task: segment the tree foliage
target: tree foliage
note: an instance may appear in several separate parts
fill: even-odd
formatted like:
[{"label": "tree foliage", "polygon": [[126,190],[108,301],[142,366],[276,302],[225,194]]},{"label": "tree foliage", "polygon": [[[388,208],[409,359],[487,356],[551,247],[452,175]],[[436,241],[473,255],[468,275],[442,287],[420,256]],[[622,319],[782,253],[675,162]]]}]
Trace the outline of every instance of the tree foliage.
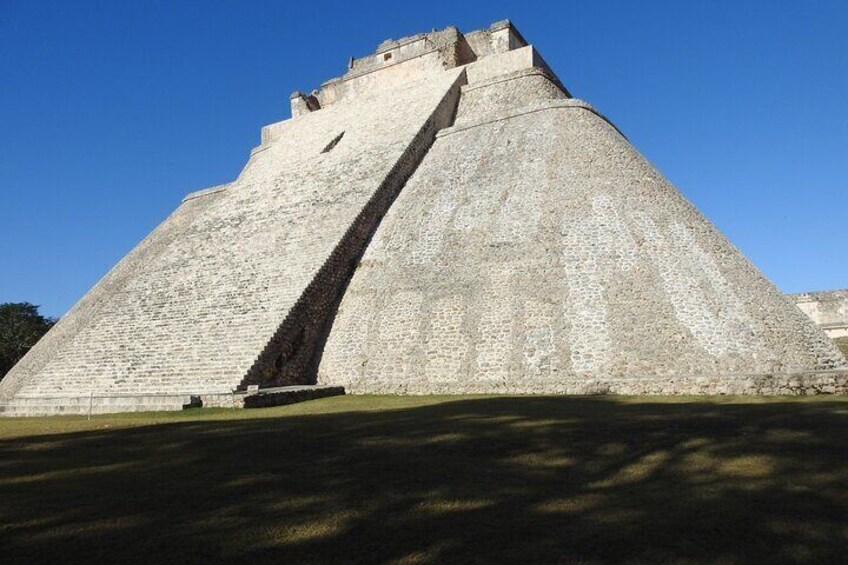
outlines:
[{"label": "tree foliage", "polygon": [[28,303],[5,303],[0,305],[0,380],[5,375],[50,328],[56,321],[41,315],[38,311],[38,306]]}]

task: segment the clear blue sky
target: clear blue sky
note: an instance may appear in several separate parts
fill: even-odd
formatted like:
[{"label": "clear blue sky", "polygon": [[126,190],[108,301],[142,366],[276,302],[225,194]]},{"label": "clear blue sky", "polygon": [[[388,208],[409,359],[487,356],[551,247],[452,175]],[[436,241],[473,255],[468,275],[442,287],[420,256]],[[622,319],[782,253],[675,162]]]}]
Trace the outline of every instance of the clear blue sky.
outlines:
[{"label": "clear blue sky", "polygon": [[258,139],[260,126],[288,117],[288,95],[294,90],[309,90],[344,71],[348,57],[369,54],[381,40],[454,24],[466,32],[508,17],[539,50],[575,96],[588,100],[605,114],[784,292],[848,287],[848,2],[714,2],[584,1],[539,3],[524,1],[329,2],[32,1],[0,0],[0,301],[27,301],[42,305],[45,313],[59,316],[178,205],[184,193],[234,179]]}]

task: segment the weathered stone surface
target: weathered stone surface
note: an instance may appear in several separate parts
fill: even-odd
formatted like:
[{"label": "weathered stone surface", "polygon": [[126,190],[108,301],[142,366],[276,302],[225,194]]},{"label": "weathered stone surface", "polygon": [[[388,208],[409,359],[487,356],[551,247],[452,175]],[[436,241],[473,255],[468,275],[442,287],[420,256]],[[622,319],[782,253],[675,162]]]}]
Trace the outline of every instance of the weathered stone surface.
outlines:
[{"label": "weathered stone surface", "polygon": [[831,338],[848,338],[848,289],[841,290],[812,292],[788,295],[795,301],[799,308]]},{"label": "weathered stone surface", "polygon": [[344,387],[335,386],[295,385],[294,386],[267,388],[260,391],[232,391],[224,393],[211,393],[192,395],[171,394],[167,393],[131,394],[100,393],[83,396],[17,396],[9,401],[0,403],[0,416],[22,417],[83,414],[99,414],[146,411],[176,411],[192,408],[206,407],[231,409],[278,406],[332,396],[345,395]]},{"label": "weathered stone surface", "polygon": [[474,65],[469,66],[455,125],[442,133],[378,229],[343,299],[320,364],[319,382],[343,383],[348,391],[410,394],[484,392],[536,393],[549,392],[590,393],[597,389],[620,393],[790,393],[794,390],[844,390],[844,381],[817,376],[790,387],[788,378],[770,375],[844,368],[842,356],[687,200],[642,157],[614,127],[587,104],[570,98],[542,68],[515,69],[509,64],[502,75],[474,80]]},{"label": "weathered stone surface", "polygon": [[[341,100],[331,107],[264,128],[260,147],[254,150],[243,172],[234,183],[189,195],[177,211],[84,297],[0,384],[0,402],[16,397],[77,397],[91,393],[121,395],[226,393],[243,383],[279,384],[302,382],[325,318],[373,227],[432,142],[437,130],[451,123],[464,71],[458,68],[355,99]],[[344,131],[343,139],[328,152],[321,151]]]},{"label": "weathered stone surface", "polygon": [[611,123],[585,102],[574,100],[535,50],[505,21],[465,36],[453,28],[382,43],[375,54],[351,61],[348,72],[312,93],[291,95],[293,118],[267,126],[242,173],[233,183],[189,194],[179,208],[90,291],[0,383],[0,403],[84,412],[86,396],[124,398],[111,404],[120,409],[149,409],[167,395],[169,406],[198,395],[205,405],[233,403],[232,388],[314,384],[345,387],[352,392],[430,393],[491,392],[566,393],[808,393],[845,391],[845,361],[830,341],[642,157]]}]

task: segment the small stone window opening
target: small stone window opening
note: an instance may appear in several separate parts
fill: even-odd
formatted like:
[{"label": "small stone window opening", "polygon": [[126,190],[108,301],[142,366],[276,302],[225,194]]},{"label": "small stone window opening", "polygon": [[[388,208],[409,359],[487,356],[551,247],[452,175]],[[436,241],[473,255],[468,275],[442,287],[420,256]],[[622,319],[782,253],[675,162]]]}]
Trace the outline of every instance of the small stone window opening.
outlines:
[{"label": "small stone window opening", "polygon": [[384,61],[388,61],[392,59],[392,53],[390,52],[384,54]]},{"label": "small stone window opening", "polygon": [[345,133],[343,130],[340,134],[339,134],[325,146],[321,153],[327,153],[333,149],[341,140]]}]

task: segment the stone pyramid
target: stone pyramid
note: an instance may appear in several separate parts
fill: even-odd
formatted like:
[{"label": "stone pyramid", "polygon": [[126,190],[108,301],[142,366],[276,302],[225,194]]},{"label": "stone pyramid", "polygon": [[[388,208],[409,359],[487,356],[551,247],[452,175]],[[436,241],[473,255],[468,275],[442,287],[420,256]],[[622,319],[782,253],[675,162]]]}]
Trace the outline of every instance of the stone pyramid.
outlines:
[{"label": "stone pyramid", "polygon": [[[72,413],[84,404],[61,399],[96,397],[105,411],[175,407],[154,399],[170,395],[225,395],[251,386],[342,385],[351,393],[781,393],[844,392],[848,387],[847,362],[831,342],[711,224],[595,108],[571,96],[545,62],[507,20],[465,35],[452,28],[382,43],[373,55],[350,61],[348,72],[310,95],[292,94],[292,119],[266,126],[241,175],[232,183],[189,194],[175,212],[108,273],[1,382],[0,397],[8,413],[37,412],[47,404]],[[109,396],[153,399],[145,402],[108,400]]]}]

